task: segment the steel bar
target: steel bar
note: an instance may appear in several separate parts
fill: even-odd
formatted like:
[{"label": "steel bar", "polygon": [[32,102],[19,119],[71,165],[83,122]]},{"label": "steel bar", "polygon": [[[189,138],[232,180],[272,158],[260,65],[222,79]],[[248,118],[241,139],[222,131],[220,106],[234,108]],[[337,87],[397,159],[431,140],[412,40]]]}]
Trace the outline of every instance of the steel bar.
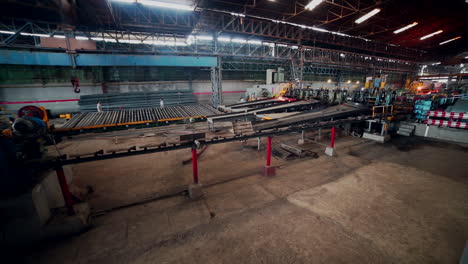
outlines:
[{"label": "steel bar", "polygon": [[117,111],[91,112],[78,113],[73,118],[69,120],[63,125],[62,129],[75,129],[100,126],[112,126],[122,124],[145,122],[157,122],[161,120],[169,120],[167,121],[185,119],[195,117],[204,117],[221,114],[220,112],[214,108],[201,105],[191,105],[189,106],[176,106],[161,108],[146,108]]}]

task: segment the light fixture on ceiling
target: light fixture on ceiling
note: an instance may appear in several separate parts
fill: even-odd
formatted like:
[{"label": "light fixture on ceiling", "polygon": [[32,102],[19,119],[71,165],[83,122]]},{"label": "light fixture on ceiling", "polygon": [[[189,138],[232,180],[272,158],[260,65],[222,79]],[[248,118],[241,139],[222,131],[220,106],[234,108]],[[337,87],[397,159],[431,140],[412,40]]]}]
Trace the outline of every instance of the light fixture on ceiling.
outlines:
[{"label": "light fixture on ceiling", "polygon": [[453,41],[457,40],[461,38],[461,36],[460,36],[453,38],[443,42],[439,43],[439,45],[443,45]]},{"label": "light fixture on ceiling", "polygon": [[351,82],[351,80],[348,80],[347,83],[350,84]]},{"label": "light fixture on ceiling", "polygon": [[324,1],[322,0],[313,0],[309,2],[305,7],[305,9],[309,10],[309,11],[314,9],[316,7]]},{"label": "light fixture on ceiling", "polygon": [[443,30],[439,30],[439,31],[434,32],[430,34],[424,36],[420,38],[420,40],[424,40],[431,37],[441,33],[443,32]]},{"label": "light fixture on ceiling", "polygon": [[356,81],[356,84],[359,84],[360,82],[361,81]]},{"label": "light fixture on ceiling", "polygon": [[394,31],[395,34],[397,34],[407,30],[419,24],[417,22],[413,22],[413,23],[399,29]]},{"label": "light fixture on ceiling", "polygon": [[356,20],[355,23],[359,24],[365,21],[371,17],[375,15],[381,11],[381,9],[377,8],[376,8],[365,15]]},{"label": "light fixture on ceiling", "polygon": [[150,6],[163,8],[181,10],[190,11],[194,11],[195,7],[190,5],[181,4],[165,2],[160,1],[148,0],[110,0],[115,2],[134,3],[141,3],[139,4]]},{"label": "light fixture on ceiling", "polygon": [[327,82],[330,83],[333,81],[330,79],[329,78]]}]

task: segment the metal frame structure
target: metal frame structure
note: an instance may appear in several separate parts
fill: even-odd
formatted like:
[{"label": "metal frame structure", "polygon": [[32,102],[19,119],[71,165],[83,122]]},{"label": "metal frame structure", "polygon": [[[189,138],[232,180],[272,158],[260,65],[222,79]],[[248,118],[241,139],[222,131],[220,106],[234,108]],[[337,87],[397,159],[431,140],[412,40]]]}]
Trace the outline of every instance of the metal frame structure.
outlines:
[{"label": "metal frame structure", "polygon": [[[78,31],[66,32],[48,24],[37,24],[31,23],[31,32],[27,32],[26,35],[16,34],[20,30],[12,31],[18,26],[13,24],[9,27],[0,23],[0,30],[14,32],[18,38],[18,42],[6,43],[9,35],[0,42],[0,48],[32,48],[39,49],[36,42],[29,41],[25,38],[38,38],[30,35],[57,35],[84,36],[94,39],[98,38],[97,45],[98,51],[82,50],[76,51],[77,54],[84,53],[122,53],[126,54],[145,53],[179,55],[193,55],[198,56],[203,55],[227,57],[232,57],[243,60],[247,59],[251,60],[255,59],[264,61],[267,65],[274,61],[284,61],[283,65],[292,65],[290,61],[294,60],[294,65],[298,65],[302,68],[312,64],[326,66],[332,66],[344,68],[352,68],[375,69],[392,72],[404,72],[413,73],[417,71],[420,64],[414,61],[393,59],[362,53],[340,51],[313,46],[299,45],[276,41],[260,40],[231,39],[224,41],[218,37],[211,40],[188,39],[176,34],[147,33],[123,31]],[[174,45],[154,45],[150,43],[159,42],[171,42]],[[44,51],[51,49],[40,49]],[[24,28],[20,25],[19,29]]]}]

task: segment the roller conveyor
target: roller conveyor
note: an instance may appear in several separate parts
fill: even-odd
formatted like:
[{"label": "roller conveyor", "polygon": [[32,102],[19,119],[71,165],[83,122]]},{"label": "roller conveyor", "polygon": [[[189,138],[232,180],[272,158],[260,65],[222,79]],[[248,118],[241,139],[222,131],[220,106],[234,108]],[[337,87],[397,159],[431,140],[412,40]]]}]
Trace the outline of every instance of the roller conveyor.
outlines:
[{"label": "roller conveyor", "polygon": [[55,131],[60,131],[77,130],[116,126],[141,124],[179,120],[204,117],[220,114],[220,112],[208,105],[191,105],[189,106],[174,106],[162,108],[145,108],[117,111],[95,112],[89,112],[79,113],[73,116],[73,118],[69,120],[59,129],[55,129]]}]

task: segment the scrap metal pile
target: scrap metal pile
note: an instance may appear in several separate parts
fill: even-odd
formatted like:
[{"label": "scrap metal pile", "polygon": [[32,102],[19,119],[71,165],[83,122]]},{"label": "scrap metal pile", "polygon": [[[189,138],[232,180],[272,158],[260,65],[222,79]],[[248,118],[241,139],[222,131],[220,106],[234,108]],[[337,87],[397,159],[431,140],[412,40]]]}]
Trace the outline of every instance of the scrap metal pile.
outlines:
[{"label": "scrap metal pile", "polygon": [[176,106],[161,108],[145,108],[128,110],[116,111],[94,112],[85,112],[76,114],[59,129],[54,130],[57,131],[76,130],[97,128],[104,127],[120,126],[140,124],[160,122],[180,120],[194,118],[201,118],[221,113],[209,105],[190,105],[188,106]]}]

